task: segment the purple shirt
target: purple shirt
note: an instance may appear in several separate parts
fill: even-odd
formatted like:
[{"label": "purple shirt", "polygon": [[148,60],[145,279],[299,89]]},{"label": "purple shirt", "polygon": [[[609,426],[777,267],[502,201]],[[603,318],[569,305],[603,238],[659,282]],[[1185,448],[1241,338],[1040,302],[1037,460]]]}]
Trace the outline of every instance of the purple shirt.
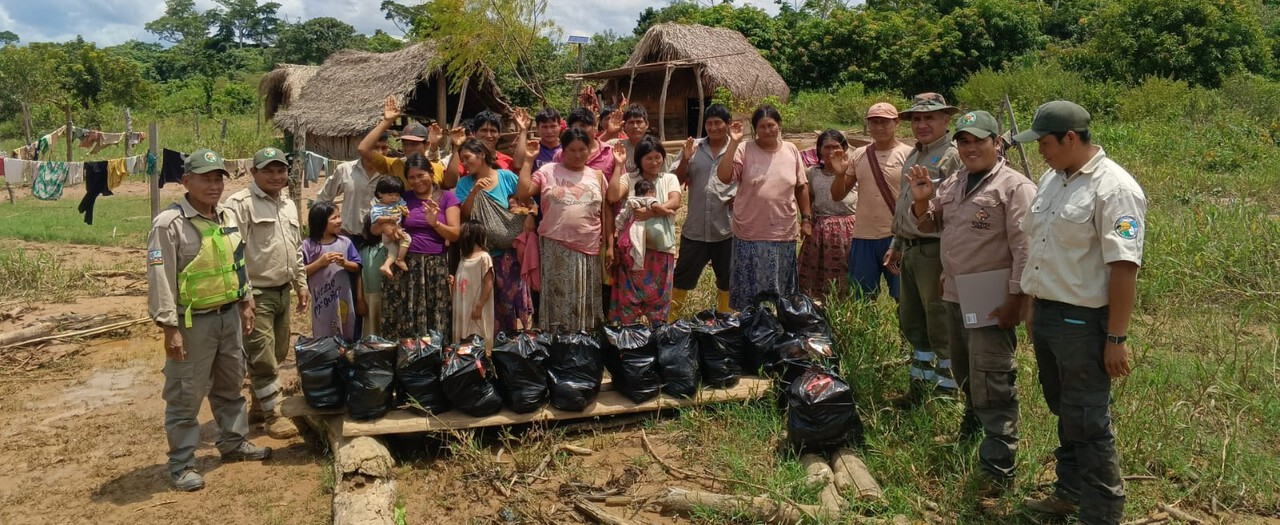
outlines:
[{"label": "purple shirt", "polygon": [[556,156],[560,154],[562,148],[558,146],[554,148],[549,148],[539,143],[539,152],[534,162],[533,171],[537,171],[539,169],[545,164],[553,162]]},{"label": "purple shirt", "polygon": [[[445,253],[445,240],[427,223],[424,201],[416,196],[413,191],[407,191],[401,196],[409,209],[409,215],[403,219],[402,226],[412,239],[408,251],[417,254],[437,255]],[[442,223],[446,222],[446,209],[453,207],[458,207],[460,203],[452,191],[442,191],[438,200],[439,210],[437,217],[437,221]]]}]

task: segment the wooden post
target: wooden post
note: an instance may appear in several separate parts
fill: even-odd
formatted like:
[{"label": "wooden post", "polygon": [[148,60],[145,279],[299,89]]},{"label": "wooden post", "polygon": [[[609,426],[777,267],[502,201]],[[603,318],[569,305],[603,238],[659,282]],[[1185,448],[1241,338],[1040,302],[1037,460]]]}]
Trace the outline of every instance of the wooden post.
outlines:
[{"label": "wooden post", "polygon": [[[660,98],[659,117],[658,129],[659,140],[666,140],[665,127],[665,118],[666,106],[669,83],[674,69],[673,65],[669,64],[666,66]],[[620,112],[624,108],[618,108]]]},{"label": "wooden post", "polygon": [[465,102],[469,85],[470,77],[468,77],[463,79],[461,87],[459,91],[459,95],[457,111],[455,113],[455,117],[452,124],[451,129],[460,126],[464,109]]},{"label": "wooden post", "polygon": [[262,124],[264,111],[262,104],[263,97],[258,97],[257,100],[256,116],[257,122],[255,134],[255,137],[260,137],[261,133]]},{"label": "wooden post", "polygon": [[124,149],[124,155],[127,159],[130,155],[131,147],[130,141],[132,133],[132,120],[130,108],[125,108],[124,113],[125,128]]},{"label": "wooden post", "polygon": [[[436,107],[437,105],[436,121],[443,127],[448,120],[447,107],[447,92],[448,80],[443,68],[440,68],[438,75],[436,96],[437,94]],[[435,147],[435,145],[431,145],[428,147]]]},{"label": "wooden post", "polygon": [[579,95],[581,91],[582,78],[584,62],[583,48],[582,44],[576,44],[577,50],[577,77],[575,78],[573,90],[573,101],[571,109],[575,109],[579,107],[580,103],[580,99]]},{"label": "wooden post", "polygon": [[195,136],[198,141],[200,138],[200,116],[198,111],[195,115]]},{"label": "wooden post", "polygon": [[692,70],[695,77],[696,87],[698,93],[699,107],[699,116],[697,124],[696,137],[702,139],[705,122],[706,102],[707,98],[704,89],[701,76],[704,67],[699,67]]},{"label": "wooden post", "polygon": [[225,142],[227,137],[227,133],[228,119],[223,118],[221,123],[220,140]]},{"label": "wooden post", "polygon": [[69,163],[73,161],[73,140],[71,140],[72,136],[73,123],[70,102],[66,107],[66,132],[64,136],[67,138],[66,143],[67,148],[66,161]]},{"label": "wooden post", "polygon": [[30,144],[32,141],[32,126],[30,113],[30,109],[28,103],[24,101],[21,105],[23,121],[24,139],[25,140],[24,145]]},{"label": "wooden post", "polygon": [[294,200],[298,218],[305,217],[303,213],[304,209],[302,198],[302,182],[305,178],[305,157],[307,130],[304,127],[295,135],[293,151],[294,155],[293,172],[289,184],[289,192],[290,198]]},{"label": "wooden post", "polygon": [[159,181],[160,179],[159,166],[160,157],[158,135],[158,125],[153,122],[148,125],[149,152],[157,158],[157,171],[154,175],[148,174],[150,199],[151,217],[154,218],[160,212],[159,193]]}]

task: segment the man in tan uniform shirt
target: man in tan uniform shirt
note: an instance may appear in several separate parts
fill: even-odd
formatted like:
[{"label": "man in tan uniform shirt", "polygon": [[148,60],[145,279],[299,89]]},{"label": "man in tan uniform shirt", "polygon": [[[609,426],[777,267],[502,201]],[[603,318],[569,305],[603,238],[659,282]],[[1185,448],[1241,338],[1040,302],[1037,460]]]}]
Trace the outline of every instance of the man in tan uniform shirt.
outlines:
[{"label": "man in tan uniform shirt", "polygon": [[301,238],[299,218],[294,204],[284,191],[289,182],[288,163],[283,152],[275,148],[264,148],[255,154],[251,171],[254,180],[248,187],[230,196],[224,205],[237,216],[246,244],[245,255],[247,272],[252,285],[256,304],[254,329],[244,344],[255,405],[250,417],[251,421],[263,420],[268,435],[277,439],[287,439],[297,435],[297,428],[287,419],[279,416],[278,400],[281,387],[278,376],[279,365],[286,359],[290,345],[290,292],[297,293],[297,312],[306,311],[309,301],[305,272],[300,250]]},{"label": "man in tan uniform shirt", "polygon": [[[982,496],[994,497],[1013,483],[1019,424],[1015,352],[1017,341],[1016,327],[1021,321],[1025,300],[1020,283],[1028,251],[1026,236],[1020,227],[1036,191],[1029,178],[1009,167],[998,151],[999,123],[986,111],[973,111],[960,117],[954,137],[964,168],[936,188],[925,167],[917,166],[911,170],[912,210],[921,232],[941,232],[942,298],[950,318],[949,344],[955,378],[964,394],[965,414],[961,429],[963,439],[982,430],[984,436],[978,452],[980,469],[984,472]],[[1009,268],[1010,279],[985,293],[1006,298],[994,312],[962,313],[956,277]],[[995,319],[996,325],[978,326],[980,320]]]}]

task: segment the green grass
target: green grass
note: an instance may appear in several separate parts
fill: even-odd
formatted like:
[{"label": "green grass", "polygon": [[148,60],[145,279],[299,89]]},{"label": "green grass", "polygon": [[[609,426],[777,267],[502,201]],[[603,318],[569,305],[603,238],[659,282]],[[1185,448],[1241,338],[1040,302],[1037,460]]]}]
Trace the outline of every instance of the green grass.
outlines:
[{"label": "green grass", "polygon": [[83,223],[83,216],[77,210],[82,192],[77,193],[73,188],[58,201],[42,201],[32,198],[21,198],[14,203],[0,202],[0,238],[6,238],[53,244],[67,243],[141,248],[146,246],[146,241],[151,222],[149,197],[136,196],[119,196],[99,197],[95,205],[93,226]]},{"label": "green grass", "polygon": [[94,293],[99,287],[99,283],[86,273],[97,268],[91,266],[69,267],[58,261],[51,252],[31,252],[0,247],[0,282],[5,283],[5,292],[0,299],[37,299],[46,301],[63,302],[74,296]]}]

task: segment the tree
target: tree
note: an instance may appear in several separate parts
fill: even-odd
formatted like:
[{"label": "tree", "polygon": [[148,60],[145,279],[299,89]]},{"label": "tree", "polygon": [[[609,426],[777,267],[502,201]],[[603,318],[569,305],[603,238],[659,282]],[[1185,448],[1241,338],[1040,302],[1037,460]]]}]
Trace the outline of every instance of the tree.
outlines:
[{"label": "tree", "polygon": [[486,67],[507,72],[522,86],[534,94],[545,106],[546,94],[537,66],[535,51],[543,40],[558,41],[560,32],[555,23],[546,16],[547,0],[435,0],[427,5],[428,20],[435,26],[431,36],[438,44],[447,73],[456,84],[483,72]]},{"label": "tree", "polygon": [[429,3],[425,3],[411,6],[398,3],[393,0],[383,0],[380,5],[380,9],[387,20],[393,22],[401,32],[412,39],[420,40],[427,37],[434,26],[429,13]]},{"label": "tree", "polygon": [[404,42],[391,36],[378,28],[373,35],[364,38],[360,47],[366,51],[382,53],[399,50],[404,47]]},{"label": "tree", "polygon": [[5,46],[13,45],[19,42],[20,40],[19,36],[15,33],[11,31],[6,30],[4,31],[0,31],[0,47]]},{"label": "tree", "polygon": [[52,100],[55,90],[55,78],[54,67],[56,57],[33,46],[19,47],[12,44],[0,48],[0,85],[4,85],[6,89],[0,91],[0,109],[7,118],[22,114],[26,135],[24,139],[29,141],[31,130],[26,128],[29,121],[31,105]]},{"label": "tree", "polygon": [[195,9],[194,0],[165,0],[166,8],[163,16],[146,24],[145,29],[164,41],[176,44],[186,40],[203,38],[207,36],[210,24],[210,18]]},{"label": "tree", "polygon": [[310,64],[320,64],[332,53],[343,49],[359,47],[361,40],[354,27],[336,18],[323,17],[311,19],[301,23],[283,25],[276,42],[273,55],[278,62]]},{"label": "tree", "polygon": [[213,11],[217,19],[220,29],[229,33],[237,44],[242,47],[247,43],[263,47],[273,43],[281,20],[276,16],[281,4],[274,2],[258,4],[257,0],[215,0],[222,9]]},{"label": "tree", "polygon": [[602,33],[596,33],[583,48],[584,71],[589,72],[606,70],[621,67],[627,60],[638,41],[637,37],[631,35],[625,36],[620,35],[611,30],[607,30]]}]

